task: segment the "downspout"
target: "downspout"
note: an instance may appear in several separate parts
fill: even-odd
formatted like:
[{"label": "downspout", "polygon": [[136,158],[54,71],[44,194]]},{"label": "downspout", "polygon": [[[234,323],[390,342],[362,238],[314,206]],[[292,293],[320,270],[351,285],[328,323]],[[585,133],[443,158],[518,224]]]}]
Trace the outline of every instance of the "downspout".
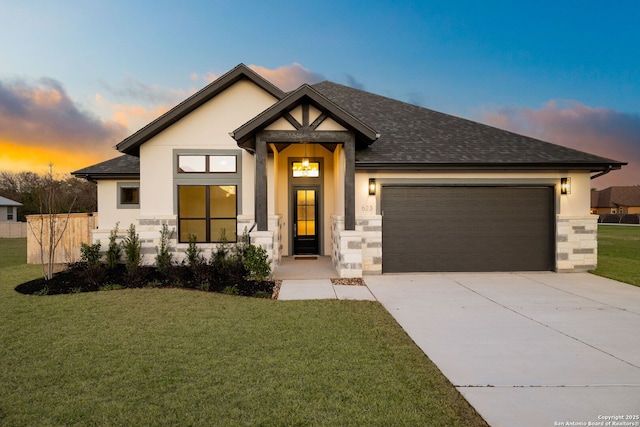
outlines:
[{"label": "downspout", "polygon": [[595,175],[590,177],[591,181],[592,180],[599,177],[607,174],[613,170],[613,168],[609,165],[607,169],[607,170],[601,172]]}]

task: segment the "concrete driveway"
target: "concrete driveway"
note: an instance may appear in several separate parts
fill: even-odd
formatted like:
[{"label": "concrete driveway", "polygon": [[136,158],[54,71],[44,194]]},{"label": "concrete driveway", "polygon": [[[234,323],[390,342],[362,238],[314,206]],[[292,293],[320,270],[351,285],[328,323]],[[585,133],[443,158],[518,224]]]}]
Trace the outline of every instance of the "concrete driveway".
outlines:
[{"label": "concrete driveway", "polygon": [[[429,274],[367,276],[365,280],[370,290],[419,346],[485,419],[491,426],[640,425],[640,288],[588,274],[522,273],[448,273]],[[614,424],[623,421],[632,424]]]}]

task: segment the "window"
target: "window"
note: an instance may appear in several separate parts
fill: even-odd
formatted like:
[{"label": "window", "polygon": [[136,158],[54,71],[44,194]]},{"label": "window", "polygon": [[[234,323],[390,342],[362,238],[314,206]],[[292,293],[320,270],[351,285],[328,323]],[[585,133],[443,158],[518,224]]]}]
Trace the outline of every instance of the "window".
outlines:
[{"label": "window", "polygon": [[292,164],[292,172],[294,178],[305,177],[319,177],[319,162],[309,162],[308,159],[299,162],[295,160]]},{"label": "window", "polygon": [[199,173],[237,173],[237,164],[235,155],[199,155],[178,155],[178,174]]},{"label": "window", "polygon": [[8,221],[12,221],[14,218],[13,207],[7,207],[7,219]]},{"label": "window", "polygon": [[139,183],[135,182],[125,183],[126,182],[121,182],[117,184],[118,188],[118,209],[136,209],[140,207],[140,188]]},{"label": "window", "polygon": [[237,216],[237,185],[178,185],[178,194],[179,242],[189,242],[189,236],[194,235],[198,243],[214,243],[221,242],[223,234],[227,242],[236,242]]}]

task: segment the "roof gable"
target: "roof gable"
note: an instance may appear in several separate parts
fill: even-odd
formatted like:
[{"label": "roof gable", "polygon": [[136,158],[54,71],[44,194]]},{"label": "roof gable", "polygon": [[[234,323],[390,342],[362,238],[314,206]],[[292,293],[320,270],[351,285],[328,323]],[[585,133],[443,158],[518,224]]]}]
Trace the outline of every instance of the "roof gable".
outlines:
[{"label": "roof gable", "polygon": [[[307,84],[304,84],[278,102],[236,130],[232,134],[240,147],[253,151],[255,142],[254,137],[255,133],[284,118],[297,130],[312,131],[316,130],[326,118],[330,118],[345,128],[354,130],[363,144],[368,145],[375,141],[379,135],[376,130],[355,116],[341,108],[341,107]],[[306,104],[312,105],[320,111],[320,116],[312,123],[301,123],[291,116],[291,112],[299,106]]]},{"label": "roof gable", "polygon": [[237,82],[243,79],[248,79],[259,87],[278,99],[282,99],[286,94],[274,85],[263,78],[243,64],[240,64],[233,69],[182,102],[152,122],[121,142],[116,147],[117,150],[126,154],[135,156],[139,156],[139,149],[141,145],[204,104]]}]

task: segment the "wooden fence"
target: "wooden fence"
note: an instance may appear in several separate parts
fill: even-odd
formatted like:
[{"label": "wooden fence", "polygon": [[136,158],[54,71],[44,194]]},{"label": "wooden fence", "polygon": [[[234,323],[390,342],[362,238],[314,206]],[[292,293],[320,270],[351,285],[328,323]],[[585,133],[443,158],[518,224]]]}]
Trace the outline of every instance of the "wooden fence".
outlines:
[{"label": "wooden fence", "polygon": [[27,222],[0,221],[0,238],[23,238],[27,237]]},{"label": "wooden fence", "polygon": [[[97,227],[98,223],[98,217],[97,213],[91,214],[81,213],[55,215],[55,225],[56,235],[63,233],[55,255],[54,263],[61,264],[79,261],[81,243],[92,244],[91,231]],[[27,263],[32,264],[37,264],[41,263],[41,252],[44,252],[44,257],[45,263],[48,262],[49,240],[49,215],[33,215],[27,216]],[[41,247],[39,241],[44,242]]]}]

